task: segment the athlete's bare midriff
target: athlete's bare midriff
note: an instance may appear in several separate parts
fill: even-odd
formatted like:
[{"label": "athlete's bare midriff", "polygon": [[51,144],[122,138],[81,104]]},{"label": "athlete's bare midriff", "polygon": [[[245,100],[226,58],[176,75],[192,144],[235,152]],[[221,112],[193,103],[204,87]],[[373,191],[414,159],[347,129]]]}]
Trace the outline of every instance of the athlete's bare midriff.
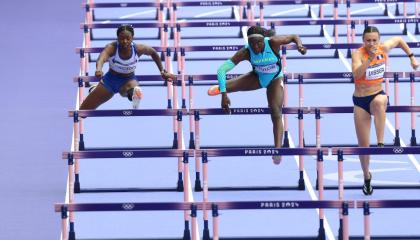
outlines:
[{"label": "athlete's bare midriff", "polygon": [[382,89],[382,83],[373,84],[369,84],[359,83],[360,84],[355,84],[355,90],[353,95],[356,97],[362,97],[372,95],[381,91]]}]

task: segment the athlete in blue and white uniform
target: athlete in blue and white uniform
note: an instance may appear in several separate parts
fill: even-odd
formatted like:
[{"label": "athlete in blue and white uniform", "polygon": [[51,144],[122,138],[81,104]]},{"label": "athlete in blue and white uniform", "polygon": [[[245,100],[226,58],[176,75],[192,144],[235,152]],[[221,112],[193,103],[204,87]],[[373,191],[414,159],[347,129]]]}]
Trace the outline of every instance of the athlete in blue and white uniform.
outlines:
[{"label": "athlete in blue and white uniform", "polygon": [[[112,98],[115,93],[119,93],[123,96],[128,98],[133,104],[133,108],[138,108],[139,102],[143,95],[135,76],[135,72],[138,60],[141,55],[146,55],[151,56],[159,70],[163,79],[170,81],[177,77],[167,72],[163,68],[160,57],[153,48],[142,44],[137,44],[133,43],[134,29],[129,25],[122,25],[117,30],[117,34],[118,40],[107,45],[101,53],[96,63],[96,67],[95,76],[101,78],[100,82],[86,98],[80,106],[80,110],[95,109],[102,104]],[[102,69],[105,62],[109,62],[109,70],[104,76],[102,70]]]},{"label": "athlete in blue and white uniform", "polygon": [[[271,118],[273,123],[274,145],[275,148],[280,148],[283,135],[282,108],[283,102],[283,89],[282,85],[283,75],[280,53],[281,46],[293,42],[297,45],[298,51],[302,54],[307,53],[298,35],[275,36],[273,31],[267,30],[261,27],[254,26],[249,28],[247,32],[248,38],[248,45],[236,52],[232,58],[228,60],[220,66],[217,73],[219,85],[212,86],[207,93],[211,96],[222,94],[221,107],[229,114],[230,100],[227,93],[239,91],[248,91],[263,88],[267,88],[267,96],[269,108],[271,109]],[[226,73],[232,69],[239,63],[246,60],[251,63],[253,70],[250,72],[228,81],[226,81]],[[273,156],[273,160],[275,164],[279,164],[281,160],[281,156]]]}]

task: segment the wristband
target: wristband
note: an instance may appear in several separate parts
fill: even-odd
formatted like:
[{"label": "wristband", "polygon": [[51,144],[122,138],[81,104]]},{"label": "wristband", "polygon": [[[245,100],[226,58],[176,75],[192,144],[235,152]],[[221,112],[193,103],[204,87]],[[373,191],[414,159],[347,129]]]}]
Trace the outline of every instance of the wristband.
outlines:
[{"label": "wristband", "polygon": [[407,56],[410,58],[414,56],[414,53],[412,53]]}]

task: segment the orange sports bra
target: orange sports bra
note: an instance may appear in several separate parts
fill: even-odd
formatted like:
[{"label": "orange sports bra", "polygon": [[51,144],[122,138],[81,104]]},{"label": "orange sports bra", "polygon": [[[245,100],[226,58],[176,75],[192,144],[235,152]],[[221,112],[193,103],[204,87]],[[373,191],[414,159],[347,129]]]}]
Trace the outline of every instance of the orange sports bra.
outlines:
[{"label": "orange sports bra", "polygon": [[[377,84],[382,82],[384,77],[384,75],[386,68],[386,62],[388,58],[387,54],[384,50],[382,45],[381,44],[378,48],[378,52],[376,56],[370,63],[370,64],[366,70],[366,72],[364,76],[360,78],[355,80],[355,84]],[[358,49],[362,55],[363,61],[367,61],[369,55],[364,47],[362,47]]]}]

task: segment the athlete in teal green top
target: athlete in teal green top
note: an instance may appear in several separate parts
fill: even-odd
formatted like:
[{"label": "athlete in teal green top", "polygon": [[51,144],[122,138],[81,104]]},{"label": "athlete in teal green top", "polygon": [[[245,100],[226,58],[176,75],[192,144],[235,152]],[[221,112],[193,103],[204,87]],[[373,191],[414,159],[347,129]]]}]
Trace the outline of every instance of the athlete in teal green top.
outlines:
[{"label": "athlete in teal green top", "polygon": [[256,73],[260,84],[262,88],[267,88],[271,82],[275,79],[283,77],[283,73],[282,68],[280,54],[274,52],[270,45],[270,37],[264,37],[264,50],[256,54],[253,50],[248,44],[244,47],[249,50],[250,60],[254,73]]},{"label": "athlete in teal green top", "polygon": [[[302,54],[306,54],[306,49],[297,35],[275,36],[273,31],[267,30],[261,27],[254,26],[249,28],[247,32],[248,38],[248,45],[236,52],[232,58],[228,60],[220,66],[217,73],[219,85],[212,86],[208,91],[209,95],[213,96],[221,93],[222,97],[221,106],[227,114],[230,112],[230,100],[227,93],[239,91],[248,91],[263,88],[267,88],[267,94],[268,104],[271,111],[271,118],[273,123],[274,145],[275,148],[280,148],[283,135],[282,109],[283,101],[283,89],[282,85],[283,75],[281,61],[279,53],[282,45],[288,44],[294,42],[297,46],[298,51]],[[239,63],[246,60],[249,61],[253,67],[252,71],[226,82],[226,73],[235,67]],[[273,160],[275,164],[279,164],[281,160],[280,156],[273,156]]]}]

